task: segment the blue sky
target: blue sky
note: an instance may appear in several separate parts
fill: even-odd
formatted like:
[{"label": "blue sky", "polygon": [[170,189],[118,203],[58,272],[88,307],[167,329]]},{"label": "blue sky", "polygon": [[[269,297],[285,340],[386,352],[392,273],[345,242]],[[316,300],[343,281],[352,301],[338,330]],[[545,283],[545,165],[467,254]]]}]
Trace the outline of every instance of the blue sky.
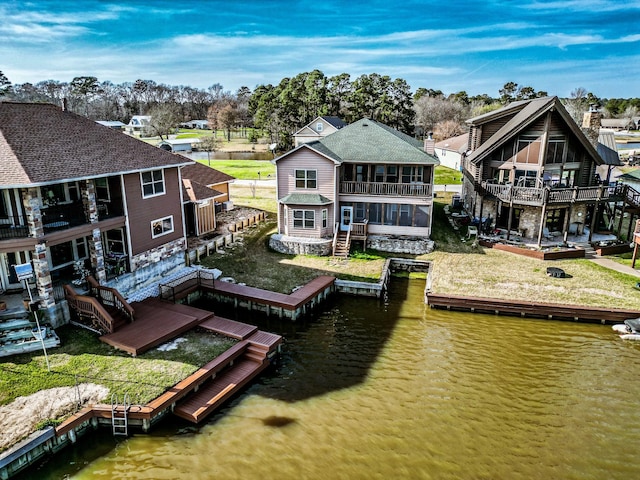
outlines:
[{"label": "blue sky", "polygon": [[494,97],[508,80],[559,96],[568,96],[578,86],[600,97],[640,97],[640,0],[573,0],[399,1],[388,0],[254,1],[142,0],[134,1],[62,0],[48,1],[0,0],[0,68],[13,84],[53,79],[67,82],[76,76],[89,75],[116,83],[147,79],[166,84],[205,88],[218,83],[231,92],[244,85],[253,90],[258,84],[277,84],[282,78],[317,69],[329,76],[348,72],[353,80],[363,74],[376,73],[406,80],[413,90],[421,87],[439,89],[448,94],[464,90],[471,95],[486,93]]}]

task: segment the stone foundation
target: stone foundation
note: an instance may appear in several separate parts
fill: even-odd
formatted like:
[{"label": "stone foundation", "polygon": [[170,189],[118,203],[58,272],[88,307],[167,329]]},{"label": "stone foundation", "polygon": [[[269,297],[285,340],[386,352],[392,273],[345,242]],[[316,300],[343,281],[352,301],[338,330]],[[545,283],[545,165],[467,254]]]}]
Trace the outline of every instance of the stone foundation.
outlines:
[{"label": "stone foundation", "polygon": [[298,254],[322,256],[327,256],[332,254],[333,243],[333,239],[320,239],[288,236],[280,234],[275,234],[270,237],[269,244],[270,248],[280,253],[287,254]]},{"label": "stone foundation", "polygon": [[367,248],[387,252],[411,254],[426,254],[431,252],[435,249],[435,244],[432,240],[420,237],[402,236],[369,236],[367,239]]}]

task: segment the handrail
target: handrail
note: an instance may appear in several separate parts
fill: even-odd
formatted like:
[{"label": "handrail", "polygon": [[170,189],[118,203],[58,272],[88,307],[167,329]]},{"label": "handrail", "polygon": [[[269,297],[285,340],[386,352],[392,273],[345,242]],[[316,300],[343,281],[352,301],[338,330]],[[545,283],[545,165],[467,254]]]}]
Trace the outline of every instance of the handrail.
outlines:
[{"label": "handrail", "polygon": [[336,244],[337,246],[337,241],[339,230],[339,223],[337,222],[336,221],[334,229],[334,233],[332,245],[332,251],[335,256]]},{"label": "handrail", "polygon": [[128,302],[124,298],[117,289],[100,285],[94,277],[88,275],[87,280],[90,287],[92,294],[99,299],[102,304],[112,306],[118,310],[129,319],[129,323],[134,321],[134,310]]},{"label": "handrail", "polygon": [[69,305],[76,310],[79,315],[89,316],[96,325],[105,332],[110,333],[114,333],[114,322],[111,316],[97,299],[93,297],[82,295],[78,295],[75,291],[69,284],[64,284],[65,296]]},{"label": "handrail", "polygon": [[353,224],[350,224],[348,230],[347,229],[346,245],[347,253],[350,249],[350,239],[353,226]]}]

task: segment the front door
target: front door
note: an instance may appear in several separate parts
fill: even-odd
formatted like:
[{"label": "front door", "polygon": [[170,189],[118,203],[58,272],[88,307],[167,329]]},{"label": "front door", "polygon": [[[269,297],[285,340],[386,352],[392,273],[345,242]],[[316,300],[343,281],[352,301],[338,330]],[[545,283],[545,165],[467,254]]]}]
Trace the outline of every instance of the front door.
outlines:
[{"label": "front door", "polygon": [[340,231],[348,231],[350,227],[352,221],[353,215],[353,206],[341,206],[341,212],[340,219],[341,217],[340,226]]}]

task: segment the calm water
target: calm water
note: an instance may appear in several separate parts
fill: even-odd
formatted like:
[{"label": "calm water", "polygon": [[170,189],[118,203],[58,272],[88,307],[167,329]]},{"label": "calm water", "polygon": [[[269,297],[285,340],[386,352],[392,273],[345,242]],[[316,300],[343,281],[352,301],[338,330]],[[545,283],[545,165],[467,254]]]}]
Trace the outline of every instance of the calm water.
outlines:
[{"label": "calm water", "polygon": [[122,479],[414,479],[627,479],[640,477],[640,459],[636,450],[640,444],[640,381],[636,376],[640,366],[640,342],[623,342],[606,326],[455,313],[430,309],[422,304],[423,281],[392,280],[391,302],[339,297],[331,310],[315,320],[294,324],[264,323],[263,328],[284,333],[287,341],[280,364],[204,425],[197,427],[174,420],[156,427],[152,435],[139,435],[116,442],[107,433],[82,440],[83,446],[65,452],[27,478]]}]

